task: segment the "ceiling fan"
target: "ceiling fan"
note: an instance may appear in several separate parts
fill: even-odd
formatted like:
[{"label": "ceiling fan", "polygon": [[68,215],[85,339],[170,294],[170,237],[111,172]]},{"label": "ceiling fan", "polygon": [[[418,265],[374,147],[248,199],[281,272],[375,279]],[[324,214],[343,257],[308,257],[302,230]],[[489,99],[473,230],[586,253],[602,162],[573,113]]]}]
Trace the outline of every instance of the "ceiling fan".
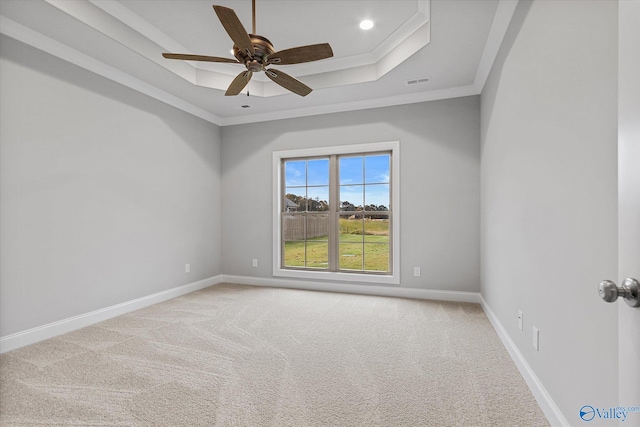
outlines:
[{"label": "ceiling fan", "polygon": [[291,48],[276,52],[268,39],[256,34],[255,0],[252,0],[252,34],[248,34],[236,14],[232,9],[222,6],[212,5],[223,26],[233,42],[233,53],[236,59],[199,55],[167,53],[162,54],[164,58],[197,61],[242,64],[248,69],[236,76],[226,91],[225,96],[238,95],[249,82],[254,72],[264,71],[269,79],[288,90],[302,96],[308,95],[312,89],[298,80],[281,71],[266,67],[275,64],[286,65],[310,62],[333,57],[331,46],[327,43],[310,45]]}]

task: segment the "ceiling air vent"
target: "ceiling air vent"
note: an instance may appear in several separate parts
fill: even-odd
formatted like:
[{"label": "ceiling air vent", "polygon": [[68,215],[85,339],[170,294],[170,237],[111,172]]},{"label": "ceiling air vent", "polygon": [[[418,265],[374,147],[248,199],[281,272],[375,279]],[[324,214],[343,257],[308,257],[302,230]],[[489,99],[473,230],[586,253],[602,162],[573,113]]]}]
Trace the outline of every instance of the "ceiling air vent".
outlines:
[{"label": "ceiling air vent", "polygon": [[431,77],[424,77],[424,78],[409,80],[406,81],[406,84],[409,85],[414,85],[419,84],[426,83],[431,81]]}]

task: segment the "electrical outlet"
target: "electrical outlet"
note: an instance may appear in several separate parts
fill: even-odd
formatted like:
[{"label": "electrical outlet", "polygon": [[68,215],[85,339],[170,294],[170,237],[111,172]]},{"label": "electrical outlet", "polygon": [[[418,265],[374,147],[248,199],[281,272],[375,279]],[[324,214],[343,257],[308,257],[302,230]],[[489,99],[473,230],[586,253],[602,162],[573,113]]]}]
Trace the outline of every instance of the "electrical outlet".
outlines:
[{"label": "electrical outlet", "polygon": [[420,277],[421,274],[420,267],[414,267],[414,277]]},{"label": "electrical outlet", "polygon": [[533,328],[533,339],[532,344],[536,351],[539,351],[539,331],[534,325]]},{"label": "electrical outlet", "polygon": [[523,330],[523,313],[520,309],[518,312],[518,326],[520,330]]},{"label": "electrical outlet", "polygon": [[252,267],[256,268],[257,266],[258,268],[258,261],[257,259],[253,259],[252,262]]},{"label": "electrical outlet", "polygon": [[185,264],[185,273],[190,273],[190,264]]}]

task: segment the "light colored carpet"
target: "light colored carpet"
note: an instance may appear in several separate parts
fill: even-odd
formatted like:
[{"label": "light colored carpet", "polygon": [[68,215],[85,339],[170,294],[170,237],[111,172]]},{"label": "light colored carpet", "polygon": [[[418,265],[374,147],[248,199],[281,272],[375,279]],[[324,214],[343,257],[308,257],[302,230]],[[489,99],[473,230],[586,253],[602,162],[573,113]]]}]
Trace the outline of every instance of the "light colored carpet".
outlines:
[{"label": "light colored carpet", "polygon": [[479,305],[230,285],[218,285],[0,356],[0,425],[5,426],[45,425],[172,426],[545,426],[549,425]]}]

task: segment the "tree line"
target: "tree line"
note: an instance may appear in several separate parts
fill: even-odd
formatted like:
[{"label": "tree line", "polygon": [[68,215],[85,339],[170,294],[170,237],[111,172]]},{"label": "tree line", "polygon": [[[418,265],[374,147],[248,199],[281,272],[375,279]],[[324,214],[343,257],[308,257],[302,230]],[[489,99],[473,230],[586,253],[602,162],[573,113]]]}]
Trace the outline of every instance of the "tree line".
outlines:
[{"label": "tree line", "polygon": [[[317,196],[315,199],[288,193],[285,197],[289,200],[297,205],[297,211],[307,211],[320,212],[329,210],[329,203],[325,200],[320,200]],[[370,204],[363,206],[357,206],[347,201],[342,201],[340,204],[340,211],[353,212],[358,212],[362,211],[371,212],[385,212],[389,210],[387,206],[381,205]],[[386,218],[386,216],[365,215],[373,219],[380,218]]]}]

